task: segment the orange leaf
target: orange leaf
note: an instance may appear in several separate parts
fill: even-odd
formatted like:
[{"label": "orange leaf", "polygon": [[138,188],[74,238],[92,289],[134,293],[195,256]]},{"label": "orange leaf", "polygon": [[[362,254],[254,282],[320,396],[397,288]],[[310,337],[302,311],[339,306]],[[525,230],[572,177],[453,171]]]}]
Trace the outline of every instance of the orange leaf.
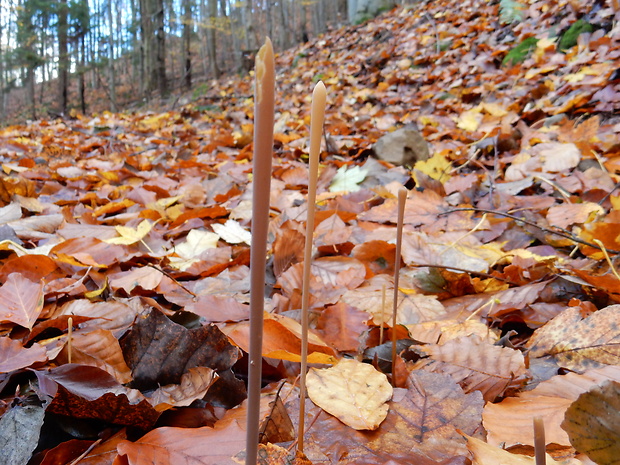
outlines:
[{"label": "orange leaf", "polygon": [[36,283],[16,273],[11,273],[2,287],[0,287],[0,321],[10,321],[26,328],[31,329],[43,309],[43,282]]}]

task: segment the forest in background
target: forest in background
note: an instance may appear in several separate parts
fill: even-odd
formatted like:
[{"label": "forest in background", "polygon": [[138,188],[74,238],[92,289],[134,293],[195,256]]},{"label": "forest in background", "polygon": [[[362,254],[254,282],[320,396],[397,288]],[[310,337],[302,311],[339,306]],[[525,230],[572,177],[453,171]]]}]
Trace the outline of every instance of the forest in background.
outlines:
[{"label": "forest in background", "polygon": [[218,79],[222,74],[246,72],[253,66],[254,54],[265,36],[272,37],[277,51],[281,51],[348,22],[350,8],[357,3],[345,0],[248,0],[244,1],[222,0],[1,0],[0,8],[0,122],[4,124],[43,117],[67,114],[72,111],[87,112],[118,109],[137,102],[144,102],[194,89],[194,94],[199,95],[208,89],[208,79]]}]

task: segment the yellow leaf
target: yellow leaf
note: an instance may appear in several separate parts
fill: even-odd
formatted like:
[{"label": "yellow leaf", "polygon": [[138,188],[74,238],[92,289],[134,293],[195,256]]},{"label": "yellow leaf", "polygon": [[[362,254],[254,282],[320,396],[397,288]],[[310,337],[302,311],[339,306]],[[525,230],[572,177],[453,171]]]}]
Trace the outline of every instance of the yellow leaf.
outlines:
[{"label": "yellow leaf", "polygon": [[350,359],[340,360],[337,365],[326,369],[311,369],[307,376],[307,384],[308,394],[312,401],[324,410],[333,415],[350,427],[359,430],[376,430],[386,417],[389,409],[387,402],[392,398],[393,390],[385,374],[379,372],[371,365],[363,363]]},{"label": "yellow leaf", "polygon": [[461,114],[457,120],[457,126],[461,129],[471,132],[475,132],[479,127],[481,123],[483,118],[480,112],[480,108],[476,106],[476,108],[466,111]]},{"label": "yellow leaf", "polygon": [[449,179],[450,177],[448,173],[451,168],[451,163],[443,156],[439,154],[436,154],[427,160],[416,162],[414,168],[429,176],[434,179],[438,180],[443,183]]},{"label": "yellow leaf", "polygon": [[147,220],[143,220],[135,229],[130,227],[120,226],[115,227],[116,230],[121,236],[105,240],[106,243],[122,245],[130,245],[140,241],[152,230],[152,224]]}]

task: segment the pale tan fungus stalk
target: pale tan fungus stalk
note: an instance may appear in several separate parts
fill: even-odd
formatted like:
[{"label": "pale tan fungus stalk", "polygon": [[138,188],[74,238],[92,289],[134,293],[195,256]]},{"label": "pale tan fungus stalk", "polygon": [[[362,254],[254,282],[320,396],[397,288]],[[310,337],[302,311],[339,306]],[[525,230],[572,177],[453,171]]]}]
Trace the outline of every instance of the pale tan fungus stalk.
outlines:
[{"label": "pale tan fungus stalk", "polygon": [[250,340],[248,374],[247,425],[246,448],[246,465],[257,465],[259,433],[260,396],[262,375],[262,353],[266,255],[269,217],[271,174],[273,147],[275,84],[275,66],[273,48],[270,39],[266,38],[265,43],[260,49],[256,58],[255,105],[253,171],[253,195],[250,262],[250,314]]},{"label": "pale tan fungus stalk", "polygon": [[385,319],[385,314],[386,292],[386,286],[385,283],[382,287],[382,298],[381,315],[380,336],[379,346],[383,344],[383,338]]},{"label": "pale tan fungus stalk", "polygon": [[303,455],[305,420],[306,374],[307,370],[309,310],[309,287],[311,272],[311,263],[314,227],[316,194],[320,148],[323,126],[325,117],[326,97],[326,88],[320,80],[315,86],[312,97],[309,157],[309,176],[307,202],[307,216],[302,287],[302,298],[301,321],[302,328],[301,349],[300,394],[299,420],[297,446],[297,451]]},{"label": "pale tan fungus stalk", "polygon": [[546,445],[544,425],[542,417],[536,417],[533,419],[534,435],[535,465],[546,465]]},{"label": "pale tan fungus stalk", "polygon": [[392,384],[395,388],[397,385],[396,374],[396,354],[397,350],[396,345],[397,342],[396,337],[397,313],[398,304],[399,278],[401,256],[402,244],[402,235],[404,216],[405,205],[408,191],[405,187],[401,187],[398,192],[398,213],[397,220],[396,243],[394,273],[393,317],[392,322]]},{"label": "pale tan fungus stalk", "polygon": [[69,317],[67,322],[68,326],[68,339],[67,343],[68,361],[69,364],[72,363],[72,337],[73,325],[73,321],[72,317]]}]

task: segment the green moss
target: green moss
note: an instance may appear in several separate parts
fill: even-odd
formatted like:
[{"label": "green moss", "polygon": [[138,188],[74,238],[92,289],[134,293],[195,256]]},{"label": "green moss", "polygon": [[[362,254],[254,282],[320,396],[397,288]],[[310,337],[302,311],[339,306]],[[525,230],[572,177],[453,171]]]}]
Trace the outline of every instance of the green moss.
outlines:
[{"label": "green moss", "polygon": [[504,58],[501,65],[510,66],[514,66],[515,64],[522,63],[532,52],[536,48],[538,40],[534,37],[528,37],[510,51]]},{"label": "green moss", "polygon": [[559,51],[565,51],[577,45],[578,36],[583,33],[589,32],[593,32],[594,28],[592,25],[581,19],[580,19],[573,23],[570,27],[562,36],[560,39],[558,46]]}]

